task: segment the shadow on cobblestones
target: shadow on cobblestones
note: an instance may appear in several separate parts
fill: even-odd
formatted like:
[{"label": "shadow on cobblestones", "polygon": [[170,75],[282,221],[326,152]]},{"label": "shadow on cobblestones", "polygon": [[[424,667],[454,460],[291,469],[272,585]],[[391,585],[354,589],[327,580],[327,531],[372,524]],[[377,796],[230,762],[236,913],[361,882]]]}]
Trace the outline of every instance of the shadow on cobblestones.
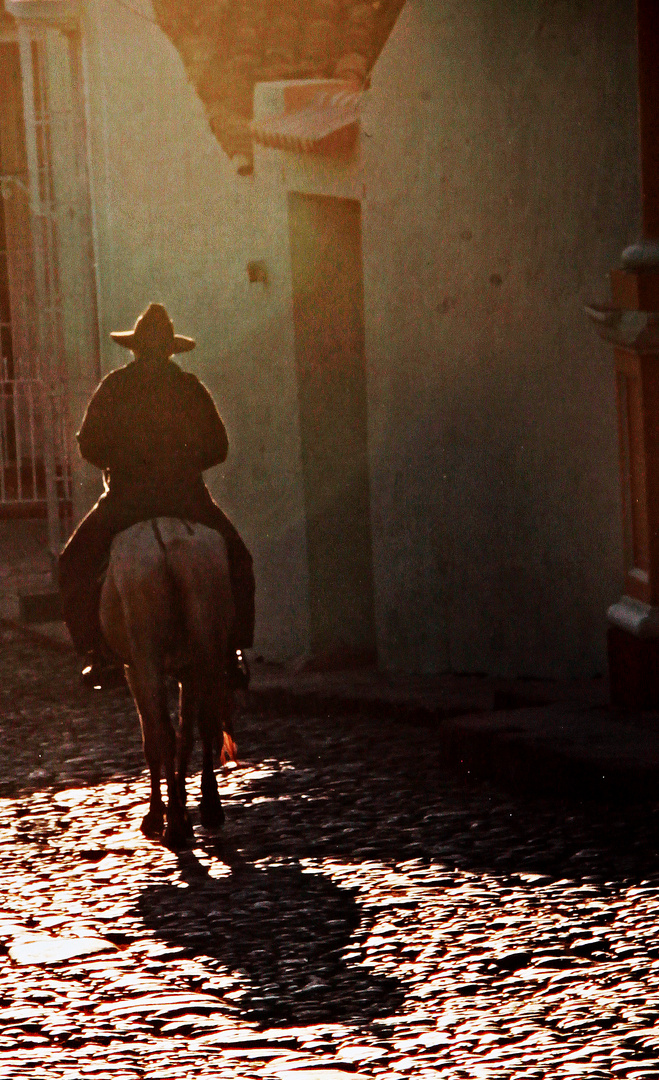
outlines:
[{"label": "shadow on cobblestones", "polygon": [[360,926],[365,930],[362,907],[356,903],[356,890],[340,888],[323,875],[305,873],[297,863],[254,866],[244,861],[224,843],[221,847],[226,875],[215,881],[190,851],[179,857],[183,887],[170,885],[149,887],[141,893],[138,906],[145,925],[171,946],[180,947],[191,956],[203,955],[217,959],[227,969],[244,973],[249,981],[239,1004],[246,1019],[269,1025],[295,1025],[325,1022],[365,1023],[379,1016],[391,1015],[401,1006],[405,994],[398,979],[371,974],[368,969],[348,965],[343,958],[353,932]]},{"label": "shadow on cobblestones", "polygon": [[377,721],[361,717],[304,718],[250,715],[243,718],[241,751],[272,766],[253,778],[240,811],[235,807],[231,828],[248,851],[253,836],[275,856],[283,859],[328,858],[376,859],[392,865],[410,859],[441,862],[468,872],[507,874],[526,872],[555,878],[588,876],[601,882],[640,881],[656,873],[659,860],[659,800],[652,799],[631,803],[613,798],[609,802],[514,795],[487,782],[473,781],[468,772],[448,767],[434,730],[385,719]]}]

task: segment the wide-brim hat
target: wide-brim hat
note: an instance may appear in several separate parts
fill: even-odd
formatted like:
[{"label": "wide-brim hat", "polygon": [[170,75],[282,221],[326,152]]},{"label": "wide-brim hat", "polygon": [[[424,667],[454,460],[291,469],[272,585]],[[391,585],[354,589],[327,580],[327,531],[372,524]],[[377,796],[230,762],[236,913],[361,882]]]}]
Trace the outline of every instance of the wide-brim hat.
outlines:
[{"label": "wide-brim hat", "polygon": [[133,330],[110,332],[111,338],[119,344],[138,353],[145,350],[163,349],[169,355],[191,351],[197,344],[193,338],[174,334],[173,324],[164,306],[157,303],[152,303],[136,320]]}]

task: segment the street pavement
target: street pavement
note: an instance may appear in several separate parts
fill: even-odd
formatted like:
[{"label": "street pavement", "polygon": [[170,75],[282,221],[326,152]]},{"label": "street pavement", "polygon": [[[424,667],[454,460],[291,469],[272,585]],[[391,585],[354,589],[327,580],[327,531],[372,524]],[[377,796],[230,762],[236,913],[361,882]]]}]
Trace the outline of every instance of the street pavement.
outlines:
[{"label": "street pavement", "polygon": [[[650,781],[654,767],[654,717],[612,714],[601,683],[557,685],[452,678],[436,681],[384,678],[371,672],[314,673],[256,665],[252,691],[236,724],[240,764],[218,772],[227,821],[221,833],[206,833],[197,822],[198,774],[188,785],[196,833],[190,849],[175,855],[139,833],[149,793],[134,706],[123,688],[96,695],[78,685],[72,653],[4,622],[0,627],[0,872],[4,894],[0,919],[0,1076],[51,1078],[229,1077],[298,1080],[345,1080],[348,1076],[436,1078],[659,1077],[659,802]],[[543,744],[551,767],[540,767]]]}]

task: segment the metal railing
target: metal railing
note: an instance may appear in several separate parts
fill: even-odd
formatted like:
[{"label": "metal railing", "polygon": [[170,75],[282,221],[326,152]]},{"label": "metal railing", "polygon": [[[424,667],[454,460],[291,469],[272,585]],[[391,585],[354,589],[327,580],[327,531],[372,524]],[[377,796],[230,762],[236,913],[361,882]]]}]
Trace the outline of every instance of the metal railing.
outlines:
[{"label": "metal railing", "polygon": [[[56,518],[54,525],[60,540],[65,539],[71,528],[72,485],[64,426],[64,411],[57,392],[50,391],[44,381],[38,378],[6,378],[7,366],[3,360],[0,381],[0,516]],[[53,442],[52,464],[44,453],[45,441]],[[50,440],[44,439],[45,427],[49,422],[53,425]]]},{"label": "metal railing", "polygon": [[59,206],[54,184],[52,123],[67,123],[52,107],[47,32],[20,25],[16,36],[21,63],[25,158],[20,173],[2,176],[1,190],[6,239],[6,288],[10,302],[10,323],[3,329],[7,341],[0,362],[0,517],[41,517],[47,519],[49,551],[55,557],[70,529],[72,486],[66,427],[66,385],[59,262],[59,218],[66,210],[66,200]]}]

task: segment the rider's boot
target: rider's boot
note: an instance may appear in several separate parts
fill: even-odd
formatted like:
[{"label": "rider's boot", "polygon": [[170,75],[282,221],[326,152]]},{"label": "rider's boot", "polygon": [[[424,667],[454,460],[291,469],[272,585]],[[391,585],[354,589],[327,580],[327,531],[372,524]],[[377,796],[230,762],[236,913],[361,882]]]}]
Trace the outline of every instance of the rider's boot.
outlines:
[{"label": "rider's boot", "polygon": [[85,658],[85,663],[81,673],[81,680],[85,686],[95,690],[101,690],[113,688],[124,684],[125,680],[123,665],[109,649],[103,644],[90,651]]}]

